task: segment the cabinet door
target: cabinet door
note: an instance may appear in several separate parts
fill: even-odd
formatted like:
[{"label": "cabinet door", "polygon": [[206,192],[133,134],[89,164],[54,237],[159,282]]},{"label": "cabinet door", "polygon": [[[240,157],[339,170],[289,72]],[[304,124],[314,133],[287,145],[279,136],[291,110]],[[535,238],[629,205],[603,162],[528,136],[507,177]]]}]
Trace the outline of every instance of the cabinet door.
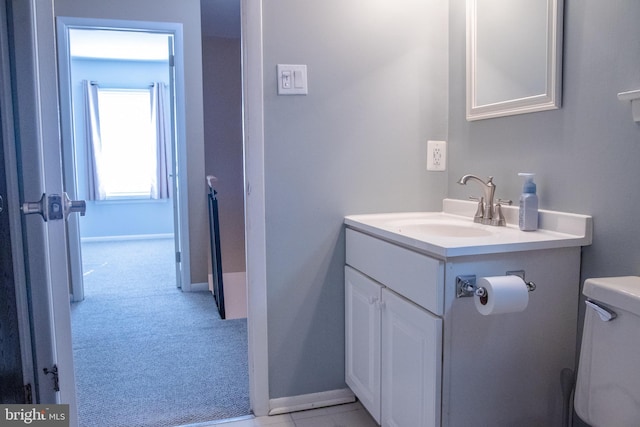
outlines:
[{"label": "cabinet door", "polygon": [[346,311],[345,315],[346,355],[345,365],[346,382],[375,420],[380,424],[380,324],[381,320],[380,305],[381,292],[382,286],[348,266],[345,269],[345,283]]},{"label": "cabinet door", "polygon": [[382,292],[383,307],[382,312],[382,398],[382,427],[440,427],[441,397],[442,320],[385,288]]}]

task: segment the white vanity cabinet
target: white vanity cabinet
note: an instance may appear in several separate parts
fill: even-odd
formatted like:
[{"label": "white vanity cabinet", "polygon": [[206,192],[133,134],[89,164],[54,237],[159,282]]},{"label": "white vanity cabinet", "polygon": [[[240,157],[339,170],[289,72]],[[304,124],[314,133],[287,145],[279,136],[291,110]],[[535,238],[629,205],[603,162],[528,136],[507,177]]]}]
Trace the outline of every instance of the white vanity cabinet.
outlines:
[{"label": "white vanity cabinet", "polygon": [[345,356],[345,368],[346,382],[377,422],[380,423],[381,403],[380,399],[381,369],[381,324],[382,286],[347,265],[345,271],[345,304],[346,308],[345,325],[346,343]]},{"label": "white vanity cabinet", "polygon": [[[387,285],[402,288],[417,280],[423,282],[425,278],[419,276],[425,272],[433,277],[433,292],[441,279],[443,271],[441,262],[347,229],[347,264],[345,268],[346,326],[346,382],[378,423],[384,426],[440,426],[440,414],[442,343],[442,319],[397,293]],[[393,260],[399,266],[404,265],[406,274],[399,274],[394,277],[386,277],[390,271],[380,259]],[[352,267],[366,271],[381,284]],[[417,299],[429,298],[424,294]],[[436,303],[427,304],[435,307],[440,304]]]},{"label": "white vanity cabinet", "polygon": [[352,268],[347,266],[345,270],[346,290],[346,381],[378,423],[391,426],[439,426],[440,406],[440,397],[441,339],[442,323],[441,319],[398,295]]},{"label": "white vanity cabinet", "polygon": [[382,393],[381,424],[385,426],[436,426],[440,424],[440,396],[442,352],[441,348],[442,320],[429,312],[408,301],[397,294],[385,288],[382,292],[382,374],[381,387]]},{"label": "white vanity cabinet", "polygon": [[[523,427],[562,425],[563,404],[570,398],[562,394],[561,373],[565,368],[575,369],[577,319],[579,296],[581,246],[591,244],[591,217],[542,210],[540,223],[550,228],[526,234],[515,227],[475,226],[472,221],[474,205],[448,201],[444,206],[464,207],[466,218],[446,213],[361,215],[346,217],[345,317],[346,355],[346,383],[382,427],[466,427],[470,426]],[[456,277],[471,275],[482,277],[500,276],[519,270],[524,271],[527,279],[536,283],[536,290],[530,293],[527,308],[521,312],[484,316],[476,309],[474,297],[457,298]],[[465,233],[465,237],[439,235],[433,231]],[[517,219],[517,211],[505,210],[508,218]],[[443,224],[442,228],[430,227],[434,221]]]}]

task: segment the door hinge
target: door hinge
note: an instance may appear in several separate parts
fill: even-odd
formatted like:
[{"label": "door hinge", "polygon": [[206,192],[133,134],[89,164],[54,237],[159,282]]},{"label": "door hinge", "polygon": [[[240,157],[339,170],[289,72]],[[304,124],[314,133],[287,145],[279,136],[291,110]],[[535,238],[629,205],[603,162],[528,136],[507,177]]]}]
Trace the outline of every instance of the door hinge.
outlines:
[{"label": "door hinge", "polygon": [[175,65],[175,57],[174,55],[170,55],[169,58],[169,65],[170,67],[174,67]]},{"label": "door hinge", "polygon": [[43,371],[45,375],[52,374],[53,378],[53,387],[56,392],[60,391],[59,384],[59,380],[58,369],[57,365],[54,364],[52,369],[51,370],[47,368],[43,368]]},{"label": "door hinge", "polygon": [[181,261],[181,252],[176,252],[176,256],[175,260],[176,258],[176,263],[180,263]]},{"label": "door hinge", "polygon": [[23,388],[25,404],[33,404],[33,402],[32,387],[30,383],[23,385]]}]

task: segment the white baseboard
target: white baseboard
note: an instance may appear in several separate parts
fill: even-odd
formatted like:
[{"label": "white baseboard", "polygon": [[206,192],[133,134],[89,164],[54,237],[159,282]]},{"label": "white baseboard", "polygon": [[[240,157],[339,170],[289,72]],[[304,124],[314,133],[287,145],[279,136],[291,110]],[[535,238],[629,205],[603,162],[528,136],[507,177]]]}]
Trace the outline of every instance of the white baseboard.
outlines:
[{"label": "white baseboard", "polygon": [[305,410],[314,409],[341,404],[354,402],[356,398],[352,391],[348,388],[323,392],[287,397],[270,399],[269,404],[270,408],[269,415],[276,415]]},{"label": "white baseboard", "polygon": [[91,237],[81,237],[81,242],[93,242],[116,241],[138,240],[159,239],[163,239],[174,238],[174,234],[171,233],[167,234],[152,234],[130,235],[103,236]]}]

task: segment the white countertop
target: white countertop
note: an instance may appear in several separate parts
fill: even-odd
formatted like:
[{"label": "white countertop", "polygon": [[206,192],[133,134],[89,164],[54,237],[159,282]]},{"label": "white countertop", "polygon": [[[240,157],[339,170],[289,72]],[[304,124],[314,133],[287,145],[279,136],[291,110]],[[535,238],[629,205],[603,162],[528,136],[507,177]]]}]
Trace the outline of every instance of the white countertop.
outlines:
[{"label": "white countertop", "polygon": [[[518,208],[514,206],[503,206],[502,209],[508,225],[503,227],[478,224],[472,221],[478,202],[449,199],[444,199],[442,212],[411,212],[353,215],[345,217],[345,223],[347,227],[396,243],[439,258],[446,258],[471,255],[547,249],[590,245],[592,241],[592,216],[543,210],[539,210],[539,230],[526,232],[517,227]],[[455,230],[462,230],[457,236]]]}]

